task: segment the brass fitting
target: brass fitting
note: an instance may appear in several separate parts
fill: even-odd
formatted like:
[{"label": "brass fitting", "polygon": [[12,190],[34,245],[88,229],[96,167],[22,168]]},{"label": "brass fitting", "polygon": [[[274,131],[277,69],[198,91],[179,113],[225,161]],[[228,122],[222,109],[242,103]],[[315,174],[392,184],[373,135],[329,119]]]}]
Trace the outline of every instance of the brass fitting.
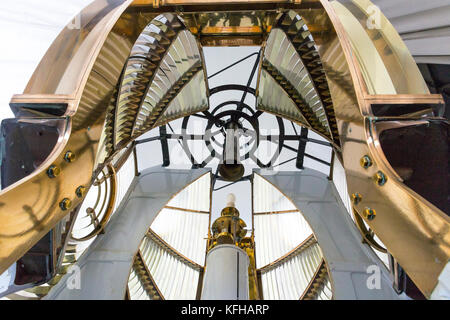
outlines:
[{"label": "brass fitting", "polygon": [[360,165],[365,169],[367,169],[373,165],[372,159],[367,155],[364,155],[360,160]]},{"label": "brass fitting", "polygon": [[85,196],[87,189],[87,188],[83,186],[79,186],[76,190],[75,192],[78,198],[83,198]]},{"label": "brass fitting", "polygon": [[374,219],[375,219],[376,215],[376,211],[373,209],[369,208],[365,208],[364,212],[363,213],[365,218],[370,221]]},{"label": "brass fitting", "polygon": [[64,160],[69,163],[73,163],[71,162],[75,161],[76,157],[75,153],[74,153],[71,151],[67,151],[64,156]]},{"label": "brass fitting", "polygon": [[247,232],[245,223],[239,216],[240,214],[234,203],[235,202],[234,195],[229,195],[227,206],[221,211],[221,216],[215,220],[211,227],[212,233],[212,241],[209,249],[212,249],[215,245],[226,244],[234,244],[239,245],[241,241],[245,236]]},{"label": "brass fitting", "polygon": [[47,171],[47,175],[51,178],[53,178],[57,177],[60,173],[61,172],[59,167],[55,165],[51,165],[48,169]]},{"label": "brass fitting", "polygon": [[72,204],[71,200],[67,198],[64,198],[60,203],[59,205],[61,209],[65,211],[66,210],[67,210],[71,208]]},{"label": "brass fitting", "polygon": [[374,181],[380,186],[382,186],[387,182],[387,178],[383,172],[382,171],[378,171],[373,177]]},{"label": "brass fitting", "polygon": [[352,201],[354,205],[355,205],[359,204],[362,200],[362,196],[358,193],[353,193],[351,196]]}]

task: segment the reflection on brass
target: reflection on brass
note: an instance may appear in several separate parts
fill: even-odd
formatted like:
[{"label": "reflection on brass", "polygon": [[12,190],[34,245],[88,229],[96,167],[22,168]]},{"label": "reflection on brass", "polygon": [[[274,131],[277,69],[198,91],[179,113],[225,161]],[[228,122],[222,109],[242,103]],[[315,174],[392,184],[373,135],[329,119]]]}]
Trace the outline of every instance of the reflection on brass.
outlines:
[{"label": "reflection on brass", "polygon": [[76,160],[76,155],[72,152],[71,151],[67,151],[65,155],[64,156],[64,160],[69,163],[71,163]]},{"label": "reflection on brass", "polygon": [[82,198],[86,195],[87,189],[87,188],[83,186],[79,186],[76,190],[76,192],[75,192],[78,198]]},{"label": "reflection on brass", "polygon": [[352,201],[354,205],[358,205],[362,200],[362,196],[358,193],[353,193],[351,196]]},{"label": "reflection on brass", "polygon": [[383,172],[379,171],[373,177],[376,183],[380,186],[382,186],[386,183],[387,179],[387,178]]},{"label": "reflection on brass", "polygon": [[375,219],[376,215],[376,211],[373,209],[369,208],[365,208],[363,212],[364,217],[368,220],[370,221],[374,219]]},{"label": "reflection on brass", "polygon": [[215,220],[211,227],[212,233],[212,241],[209,250],[220,244],[239,244],[245,236],[247,232],[245,223],[239,216],[239,211],[234,207],[225,207],[221,213],[221,217]]},{"label": "reflection on brass", "polygon": [[55,178],[55,177],[59,176],[61,171],[60,168],[55,165],[51,165],[48,169],[47,171],[47,175],[51,178]]},{"label": "reflection on brass", "polygon": [[245,251],[249,257],[249,265],[248,269],[249,283],[249,300],[260,300],[261,298],[259,294],[258,282],[257,277],[257,273],[255,255],[255,249],[254,242],[252,237],[245,237],[240,241],[239,247]]},{"label": "reflection on brass", "polygon": [[62,200],[59,205],[61,209],[65,211],[66,210],[70,209],[72,205],[72,201],[70,199],[66,198]]},{"label": "reflection on brass", "polygon": [[365,169],[367,169],[372,166],[373,163],[372,162],[371,158],[367,155],[363,156],[360,160],[360,165]]}]

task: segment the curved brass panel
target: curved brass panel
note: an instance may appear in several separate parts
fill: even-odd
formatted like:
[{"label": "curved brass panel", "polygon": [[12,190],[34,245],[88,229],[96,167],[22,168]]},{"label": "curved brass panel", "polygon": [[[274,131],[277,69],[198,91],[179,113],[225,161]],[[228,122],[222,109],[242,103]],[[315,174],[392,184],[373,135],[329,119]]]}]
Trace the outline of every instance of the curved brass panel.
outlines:
[{"label": "curved brass panel", "polygon": [[[366,85],[363,67],[358,60],[347,31],[335,9],[341,6],[338,2],[321,1],[334,27],[328,34],[328,41],[321,46],[320,53],[328,78],[341,140],[343,162],[346,172],[349,194],[360,194],[363,199],[353,206],[356,211],[379,238],[408,274],[425,296],[429,297],[437,282],[437,278],[450,257],[450,219],[447,215],[404,184],[398,173],[394,171],[381,150],[380,143],[373,125],[377,117],[373,117],[375,105],[389,105],[396,110],[417,104],[441,104],[443,99],[438,95],[425,94],[417,95],[370,95]],[[360,159],[365,156],[371,157],[372,165],[367,167],[361,166]],[[379,184],[373,177],[381,171],[385,181]],[[370,218],[363,213],[368,209],[376,210],[376,216]],[[395,116],[386,121],[396,121]],[[376,51],[376,46],[371,47]],[[405,115],[411,119],[414,117]]]}]

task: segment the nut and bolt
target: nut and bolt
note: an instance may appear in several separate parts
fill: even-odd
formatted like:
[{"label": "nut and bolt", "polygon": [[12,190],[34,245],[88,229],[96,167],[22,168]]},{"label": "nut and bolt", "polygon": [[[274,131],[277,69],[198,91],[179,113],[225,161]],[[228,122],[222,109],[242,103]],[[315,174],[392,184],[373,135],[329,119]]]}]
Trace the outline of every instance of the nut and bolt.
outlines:
[{"label": "nut and bolt", "polygon": [[60,203],[59,205],[61,209],[65,211],[66,210],[67,210],[71,208],[72,204],[71,200],[67,198],[64,198]]}]

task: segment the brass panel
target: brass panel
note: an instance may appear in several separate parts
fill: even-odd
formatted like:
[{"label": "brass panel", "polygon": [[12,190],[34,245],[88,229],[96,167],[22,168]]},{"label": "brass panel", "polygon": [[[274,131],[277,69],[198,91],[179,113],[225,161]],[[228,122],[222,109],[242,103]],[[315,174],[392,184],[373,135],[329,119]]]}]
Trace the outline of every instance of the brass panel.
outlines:
[{"label": "brass panel", "polygon": [[[450,257],[450,218],[437,208],[403,184],[384,156],[372,123],[375,118],[371,107],[372,103],[384,101],[396,104],[421,103],[442,103],[442,97],[424,94],[420,95],[369,95],[364,80],[363,73],[357,60],[347,33],[333,8],[335,2],[321,1],[334,27],[329,33],[328,41],[320,46],[320,53],[327,75],[341,139],[342,159],[346,172],[349,194],[359,193],[362,198],[354,207],[356,211],[379,238],[404,269],[426,297],[430,296],[437,282],[437,278]],[[372,177],[378,172],[382,172],[387,180],[383,185],[377,184]],[[369,156],[373,164],[365,169],[359,161],[365,154]],[[363,212],[369,208],[376,211],[376,216],[370,220]]]}]

